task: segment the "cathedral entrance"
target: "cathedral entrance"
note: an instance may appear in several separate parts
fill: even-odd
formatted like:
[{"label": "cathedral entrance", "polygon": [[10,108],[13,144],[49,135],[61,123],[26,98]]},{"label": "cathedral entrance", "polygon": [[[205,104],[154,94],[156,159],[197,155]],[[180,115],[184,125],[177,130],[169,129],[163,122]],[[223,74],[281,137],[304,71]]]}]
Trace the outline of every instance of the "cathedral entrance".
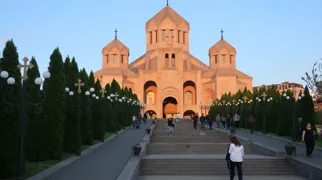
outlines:
[{"label": "cathedral entrance", "polygon": [[163,100],[163,118],[168,118],[172,116],[173,113],[175,115],[178,111],[178,104],[176,99],[172,97],[168,97]]}]

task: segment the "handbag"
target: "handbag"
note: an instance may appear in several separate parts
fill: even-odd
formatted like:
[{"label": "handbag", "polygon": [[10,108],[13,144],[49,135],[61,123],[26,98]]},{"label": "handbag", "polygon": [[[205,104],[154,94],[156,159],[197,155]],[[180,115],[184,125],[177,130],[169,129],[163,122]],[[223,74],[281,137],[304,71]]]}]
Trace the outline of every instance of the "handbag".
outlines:
[{"label": "handbag", "polygon": [[227,168],[230,169],[231,169],[231,163],[229,151],[229,149],[228,147],[225,159],[227,163]]}]

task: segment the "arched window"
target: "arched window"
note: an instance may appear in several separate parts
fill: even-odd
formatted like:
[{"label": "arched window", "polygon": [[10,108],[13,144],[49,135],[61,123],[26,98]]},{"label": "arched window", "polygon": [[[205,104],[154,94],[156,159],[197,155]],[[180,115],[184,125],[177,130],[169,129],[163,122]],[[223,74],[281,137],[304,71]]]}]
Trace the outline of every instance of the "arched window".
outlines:
[{"label": "arched window", "polygon": [[190,91],[186,91],[188,92],[185,92],[184,97],[184,104],[187,105],[191,105],[192,103],[192,93]]},{"label": "arched window", "polygon": [[171,66],[174,67],[175,67],[175,55],[176,54],[172,53],[171,58]]},{"label": "arched window", "polygon": [[215,64],[218,64],[218,57],[219,56],[215,55]]},{"label": "arched window", "polygon": [[150,91],[147,93],[147,104],[154,105],[154,101],[155,95],[154,97],[154,92]]},{"label": "arched window", "polygon": [[167,52],[165,55],[165,67],[168,68],[169,66],[169,54]]}]

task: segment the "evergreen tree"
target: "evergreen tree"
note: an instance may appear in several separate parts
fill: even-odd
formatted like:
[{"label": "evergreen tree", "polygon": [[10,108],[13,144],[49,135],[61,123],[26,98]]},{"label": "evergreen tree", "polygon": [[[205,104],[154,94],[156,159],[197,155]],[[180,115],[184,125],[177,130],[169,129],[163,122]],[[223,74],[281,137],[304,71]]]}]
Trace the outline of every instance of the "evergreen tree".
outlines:
[{"label": "evergreen tree", "polygon": [[84,85],[82,88],[81,98],[83,99],[81,101],[82,105],[82,109],[81,114],[82,112],[81,125],[81,135],[82,143],[86,145],[92,145],[93,143],[93,137],[91,113],[91,108],[90,97],[86,95],[85,94],[86,91],[89,91],[88,82],[88,76],[85,69],[84,69],[80,71],[80,78],[84,84]]},{"label": "evergreen tree", "polygon": [[312,126],[314,130],[316,129],[315,124],[316,126],[315,120],[315,116],[314,105],[312,97],[309,92],[309,90],[307,86],[306,85],[304,92],[304,96],[302,100],[301,98],[301,102],[303,99],[303,107],[302,105],[303,111],[303,119],[304,123],[311,123]]},{"label": "evergreen tree", "polygon": [[54,159],[59,159],[63,151],[63,143],[65,108],[65,90],[64,92],[65,86],[65,79],[63,59],[61,54],[58,48],[56,48],[50,57],[49,71],[51,75],[51,78],[47,80],[44,84],[44,92],[46,95],[43,112],[43,118],[46,123],[45,131],[47,132],[45,136],[46,136],[45,142],[47,147],[43,153],[49,157],[47,158]]},{"label": "evergreen tree", "polygon": [[115,132],[116,128],[114,127],[115,123],[114,122],[116,121],[113,121],[113,114],[112,107],[113,103],[111,99],[113,99],[110,95],[112,94],[111,89],[111,88],[110,84],[106,84],[105,87],[106,94],[111,98],[109,99],[107,99],[106,102],[106,112],[105,110],[106,116],[105,123],[106,129],[105,127],[106,131],[107,132],[111,132],[109,133]]},{"label": "evergreen tree", "polygon": [[[104,124],[103,121],[104,121],[103,117],[103,113],[107,113],[105,111],[106,108],[101,104],[105,104],[100,102],[105,101],[105,98],[95,99],[93,97],[91,106],[92,114],[92,123],[94,139],[97,140],[101,140],[103,135],[103,138],[105,133],[104,130],[106,128],[103,128]],[[92,87],[94,87],[96,92],[100,92],[101,88],[100,82],[98,79]],[[100,97],[101,94],[99,93],[96,95]]]},{"label": "evergreen tree", "polygon": [[[0,147],[1,151],[0,156],[0,179],[12,178],[16,175],[17,171],[17,167],[19,159],[19,141],[20,143],[19,129],[20,119],[19,114],[20,114],[18,106],[19,101],[18,96],[19,90],[21,86],[21,75],[20,70],[16,67],[19,63],[18,54],[17,49],[12,40],[7,42],[3,51],[3,56],[1,66],[1,68],[9,73],[9,77],[13,77],[15,80],[15,85],[7,85],[6,80],[1,78],[3,87],[2,86],[3,92],[2,103],[0,106],[0,112],[1,117],[0,124]],[[4,99],[5,99],[9,104],[4,103]]]},{"label": "evergreen tree", "polygon": [[68,70],[69,70],[71,65],[71,61],[69,57],[70,56],[67,56],[64,62],[64,68],[65,80],[67,81],[68,74],[69,74]]},{"label": "evergreen tree", "polygon": [[32,102],[28,104],[28,119],[26,131],[26,159],[31,162],[34,161],[38,161],[42,160],[40,153],[44,147],[42,147],[43,142],[44,140],[42,139],[43,135],[43,125],[41,119],[40,112],[41,114],[41,105],[42,107],[41,101],[44,99],[41,96],[40,85],[35,84],[34,80],[40,76],[38,65],[34,57],[33,56],[30,62],[30,63],[34,65],[33,69],[28,69],[27,73],[28,77],[28,101]]},{"label": "evergreen tree", "polygon": [[[68,96],[70,95],[66,92],[65,92],[66,102],[66,107],[64,129],[64,135],[63,148],[65,152],[76,152],[77,145],[76,132],[77,107],[77,99],[75,95],[73,96]],[[71,62],[69,62],[69,58],[66,58],[65,63],[65,67],[68,68],[65,72],[69,72],[68,73],[66,77],[66,87],[75,94],[77,93],[77,88],[75,87],[75,83],[77,82],[79,75],[79,71],[77,63],[74,57]]]},{"label": "evergreen tree", "polygon": [[[120,108],[120,104],[118,100],[114,100],[112,103],[111,110],[113,109],[113,111],[111,111],[111,115],[114,129],[115,129],[115,133],[116,132],[121,129],[121,125],[119,119]],[[115,95],[116,94],[120,95],[120,89],[121,89],[118,83],[114,78],[111,83],[111,93]]]}]

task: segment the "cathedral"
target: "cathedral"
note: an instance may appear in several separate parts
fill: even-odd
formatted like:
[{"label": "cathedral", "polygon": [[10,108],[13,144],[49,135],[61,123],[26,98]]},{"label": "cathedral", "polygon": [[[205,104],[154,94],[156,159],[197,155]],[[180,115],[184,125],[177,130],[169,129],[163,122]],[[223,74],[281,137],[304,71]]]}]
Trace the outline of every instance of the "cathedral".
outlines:
[{"label": "cathedral", "polygon": [[158,118],[166,117],[170,115],[178,112],[183,116],[187,116],[195,112],[204,113],[214,100],[229,92],[234,93],[245,88],[251,90],[253,78],[242,72],[236,69],[236,49],[223,39],[223,29],[221,32],[221,39],[209,49],[209,65],[204,63],[196,57],[191,54],[189,50],[189,36],[190,24],[168,5],[167,5],[146,23],[146,53],[129,63],[129,48],[118,39],[116,34],[115,39],[105,46],[102,50],[102,68],[95,72],[95,78],[100,80],[103,86],[115,79],[123,87],[132,88],[133,92],[137,94],[140,101],[145,103],[144,112],[151,112]]}]

